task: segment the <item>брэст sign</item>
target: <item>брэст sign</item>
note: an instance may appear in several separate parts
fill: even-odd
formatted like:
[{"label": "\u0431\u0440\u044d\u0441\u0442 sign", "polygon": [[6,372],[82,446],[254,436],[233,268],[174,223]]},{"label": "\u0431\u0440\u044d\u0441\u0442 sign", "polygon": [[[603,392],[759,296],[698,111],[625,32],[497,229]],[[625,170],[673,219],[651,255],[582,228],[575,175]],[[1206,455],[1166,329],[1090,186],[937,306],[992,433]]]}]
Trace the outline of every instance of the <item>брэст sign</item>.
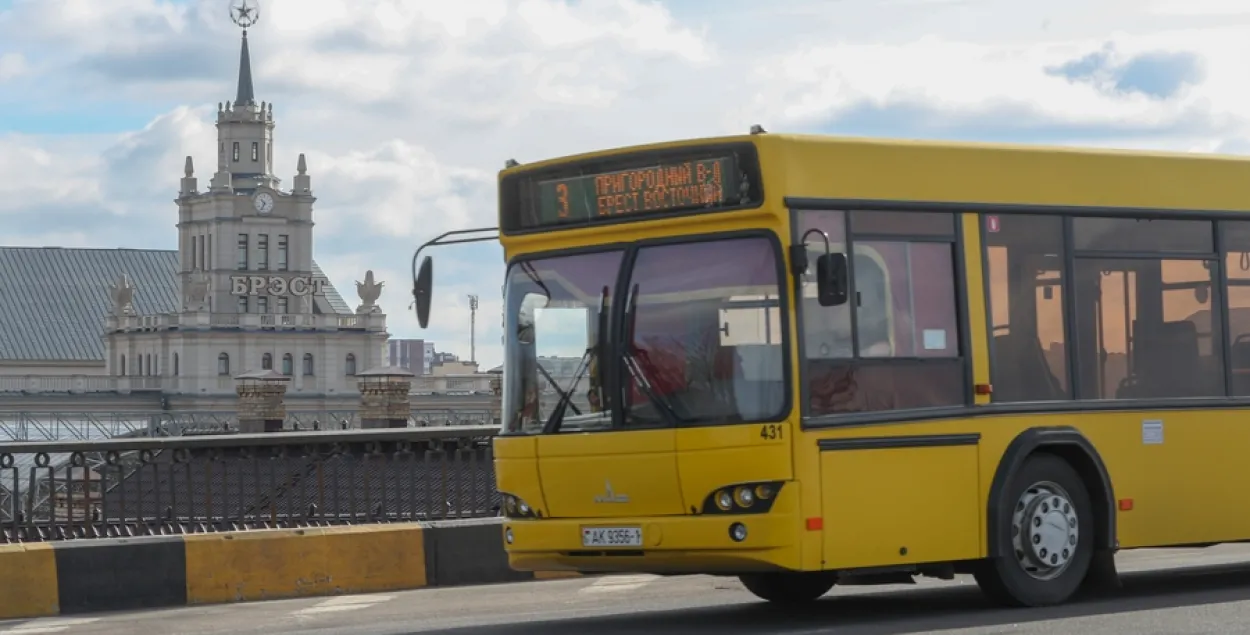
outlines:
[{"label": "\u0431\u0440\u044d\u0441\u0442 sign", "polygon": [[317,295],[323,295],[324,286],[329,283],[326,279],[307,275],[299,275],[287,277],[279,276],[258,276],[236,275],[231,277],[231,294],[237,296],[247,295],[252,296],[260,295],[279,296],[290,295],[294,296]]}]

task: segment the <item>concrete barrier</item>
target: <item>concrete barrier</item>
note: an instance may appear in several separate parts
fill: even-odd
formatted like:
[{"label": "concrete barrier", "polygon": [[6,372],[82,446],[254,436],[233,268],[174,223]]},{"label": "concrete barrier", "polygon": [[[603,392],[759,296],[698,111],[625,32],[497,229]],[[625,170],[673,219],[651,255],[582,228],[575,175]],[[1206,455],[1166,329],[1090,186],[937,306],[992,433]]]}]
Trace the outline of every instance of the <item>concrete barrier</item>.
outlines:
[{"label": "concrete barrier", "polygon": [[135,538],[76,540],[0,547],[0,577],[7,591],[0,593],[0,619],[26,618],[95,612],[375,592],[572,577],[568,572],[535,573],[510,570],[502,546],[501,519],[476,520],[249,531]]},{"label": "concrete barrier", "polygon": [[59,614],[58,580],[54,550],[48,544],[30,544],[26,545],[0,545],[0,578],[3,582],[3,590],[0,594],[0,619],[52,616]]}]

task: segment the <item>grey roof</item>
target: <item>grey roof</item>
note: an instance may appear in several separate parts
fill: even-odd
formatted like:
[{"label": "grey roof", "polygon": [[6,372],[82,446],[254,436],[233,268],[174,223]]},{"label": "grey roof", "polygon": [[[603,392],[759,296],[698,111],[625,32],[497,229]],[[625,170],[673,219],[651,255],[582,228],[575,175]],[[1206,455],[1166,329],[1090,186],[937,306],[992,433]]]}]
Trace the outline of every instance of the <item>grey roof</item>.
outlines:
[{"label": "grey roof", "polygon": [[137,288],[132,302],[137,313],[144,314],[170,313],[180,309],[177,275],[177,252],[167,250],[32,248],[6,247],[0,249],[0,326],[0,360],[104,360],[104,346],[101,338],[105,318],[112,304],[109,287],[125,273]]},{"label": "grey roof", "polygon": [[350,315],[354,315],[355,313],[333,285],[329,283],[329,278],[315,261],[312,264],[312,272],[313,276],[322,278],[327,280],[327,284],[325,288],[325,299],[336,314]]},{"label": "grey roof", "polygon": [[[104,357],[103,331],[105,319],[112,305],[109,288],[125,273],[136,287],[133,304],[137,313],[146,315],[178,312],[181,307],[177,272],[178,256],[174,250],[103,249],[45,247],[0,247],[0,340],[0,361],[102,361]],[[324,298],[337,314],[352,314],[351,309],[332,285],[326,285]],[[313,262],[314,276],[326,277],[320,267]]]}]

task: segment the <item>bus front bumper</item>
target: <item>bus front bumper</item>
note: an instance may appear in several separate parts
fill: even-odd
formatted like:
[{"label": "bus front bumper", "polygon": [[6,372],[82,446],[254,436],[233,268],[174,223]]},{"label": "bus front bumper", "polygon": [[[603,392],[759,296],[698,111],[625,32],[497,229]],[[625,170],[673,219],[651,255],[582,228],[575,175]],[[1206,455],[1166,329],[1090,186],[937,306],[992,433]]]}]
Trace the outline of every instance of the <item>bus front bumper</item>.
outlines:
[{"label": "bus front bumper", "polygon": [[[517,571],[574,571],[588,573],[612,572],[733,574],[760,571],[797,570],[800,566],[798,521],[792,514],[777,514],[775,508],[773,513],[749,515],[518,520],[506,519],[501,530],[510,566]],[[627,546],[586,546],[583,540],[584,530],[617,528],[642,532],[639,544]]]}]

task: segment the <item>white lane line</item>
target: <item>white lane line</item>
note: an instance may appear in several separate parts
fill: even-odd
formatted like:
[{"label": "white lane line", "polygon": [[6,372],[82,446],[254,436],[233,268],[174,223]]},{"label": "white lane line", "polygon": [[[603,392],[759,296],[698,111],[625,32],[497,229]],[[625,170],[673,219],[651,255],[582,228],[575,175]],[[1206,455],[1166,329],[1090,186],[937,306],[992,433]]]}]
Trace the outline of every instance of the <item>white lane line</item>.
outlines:
[{"label": "white lane line", "polygon": [[80,626],[99,621],[100,618],[52,618],[26,622],[17,626],[0,632],[7,635],[30,635],[59,633],[76,626]]},{"label": "white lane line", "polygon": [[365,609],[393,599],[394,595],[354,595],[336,597],[325,600],[313,606],[296,611],[291,614],[296,617],[304,617],[329,613],[335,613],[356,610]]},{"label": "white lane line", "polygon": [[592,584],[581,589],[581,593],[605,593],[630,591],[643,587],[660,578],[660,576],[645,574],[635,575],[609,576],[601,578]]}]

